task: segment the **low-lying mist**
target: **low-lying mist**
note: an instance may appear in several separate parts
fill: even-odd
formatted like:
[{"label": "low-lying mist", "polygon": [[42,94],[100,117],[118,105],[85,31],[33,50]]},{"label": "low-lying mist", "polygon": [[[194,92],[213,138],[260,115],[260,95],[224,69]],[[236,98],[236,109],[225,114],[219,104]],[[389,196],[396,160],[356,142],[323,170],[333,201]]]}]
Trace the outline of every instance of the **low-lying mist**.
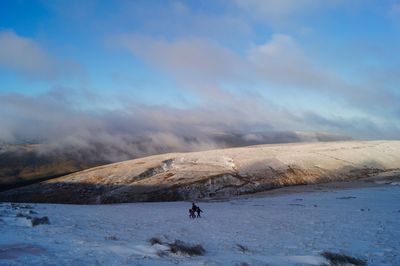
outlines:
[{"label": "low-lying mist", "polygon": [[[183,109],[164,106],[154,106],[133,104],[130,102],[119,108],[109,109],[104,107],[88,108],[85,103],[79,103],[78,98],[88,102],[90,97],[70,97],[69,91],[63,94],[61,89],[37,96],[29,96],[18,94],[3,94],[0,100],[0,189],[7,188],[47,179],[99,165],[151,155],[170,152],[184,152],[272,143],[304,142],[342,140],[351,139],[345,134],[318,133],[312,132],[291,130],[288,125],[304,128],[301,124],[301,119],[285,111],[263,109],[259,105],[244,101],[237,105],[215,106],[209,105]],[[94,96],[94,105],[97,104]]]},{"label": "low-lying mist", "polygon": [[[329,122],[330,128],[322,126],[318,128],[312,126],[315,116],[302,118],[273,106],[265,107],[253,99],[246,98],[236,103],[232,102],[225,105],[213,105],[213,103],[189,108],[178,108],[166,106],[154,106],[139,104],[130,101],[121,103],[118,108],[106,108],[108,102],[103,99],[99,100],[97,95],[89,95],[79,92],[58,89],[40,95],[30,96],[19,94],[3,94],[0,100],[0,116],[2,120],[0,127],[0,144],[30,144],[29,150],[39,155],[52,155],[69,154],[78,160],[112,162],[161,153],[195,151],[218,148],[243,146],[256,144],[338,140],[349,139],[348,134],[314,133],[318,132],[336,132],[332,128],[339,123]],[[11,151],[26,152],[25,148],[18,148],[14,145],[3,145],[0,152]]]}]

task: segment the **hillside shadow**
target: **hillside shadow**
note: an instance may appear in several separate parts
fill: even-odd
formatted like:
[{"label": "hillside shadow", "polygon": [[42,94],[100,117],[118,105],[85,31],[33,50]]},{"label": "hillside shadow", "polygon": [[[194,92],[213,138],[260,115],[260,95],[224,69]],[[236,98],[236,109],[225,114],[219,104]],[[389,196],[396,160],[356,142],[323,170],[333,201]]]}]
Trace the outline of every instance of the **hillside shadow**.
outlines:
[{"label": "hillside shadow", "polygon": [[6,191],[0,192],[0,201],[5,202],[38,203],[52,203],[75,204],[105,204],[116,203],[139,202],[174,201],[184,200],[190,198],[177,191],[178,187],[161,185],[156,186],[146,185],[111,185],[82,183],[53,182],[51,183],[40,183],[29,186],[22,187]]}]

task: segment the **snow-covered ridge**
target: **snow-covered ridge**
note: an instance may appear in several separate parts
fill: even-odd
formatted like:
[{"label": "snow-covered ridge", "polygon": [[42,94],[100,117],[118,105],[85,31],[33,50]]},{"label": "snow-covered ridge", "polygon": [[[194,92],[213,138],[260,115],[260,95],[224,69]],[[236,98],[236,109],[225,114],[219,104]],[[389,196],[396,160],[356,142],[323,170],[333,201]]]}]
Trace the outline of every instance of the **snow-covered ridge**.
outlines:
[{"label": "snow-covered ridge", "polygon": [[74,203],[107,203],[149,201],[164,201],[220,197],[225,197],[262,191],[284,186],[363,178],[400,169],[400,141],[346,141],[342,142],[308,143],[262,145],[188,153],[170,153],[111,164],[98,167],[79,172],[33,185],[0,193],[0,200],[7,201],[31,202]]}]

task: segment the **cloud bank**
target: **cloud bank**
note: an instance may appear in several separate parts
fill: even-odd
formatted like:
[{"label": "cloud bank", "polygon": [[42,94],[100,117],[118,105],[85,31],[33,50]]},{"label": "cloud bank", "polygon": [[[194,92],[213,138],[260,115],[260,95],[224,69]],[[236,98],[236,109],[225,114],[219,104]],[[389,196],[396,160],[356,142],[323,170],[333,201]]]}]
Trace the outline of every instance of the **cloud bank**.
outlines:
[{"label": "cloud bank", "polygon": [[267,108],[258,105],[255,99],[248,105],[243,105],[238,108],[222,108],[211,105],[206,105],[183,109],[161,106],[153,106],[131,103],[120,108],[111,110],[107,109],[87,109],[81,104],[83,95],[78,92],[72,97],[69,91],[67,96],[62,94],[58,93],[48,93],[36,96],[27,96],[19,94],[2,95],[0,99],[0,112],[2,116],[2,122],[0,126],[0,141],[8,143],[45,143],[39,151],[44,153],[53,152],[65,152],[90,153],[102,160],[116,161],[165,152],[190,151],[265,143],[342,140],[351,138],[351,133],[360,135],[364,132],[367,139],[372,133],[381,134],[378,127],[370,121],[353,121],[346,119],[329,119],[314,113],[294,114],[287,110],[271,106]]}]

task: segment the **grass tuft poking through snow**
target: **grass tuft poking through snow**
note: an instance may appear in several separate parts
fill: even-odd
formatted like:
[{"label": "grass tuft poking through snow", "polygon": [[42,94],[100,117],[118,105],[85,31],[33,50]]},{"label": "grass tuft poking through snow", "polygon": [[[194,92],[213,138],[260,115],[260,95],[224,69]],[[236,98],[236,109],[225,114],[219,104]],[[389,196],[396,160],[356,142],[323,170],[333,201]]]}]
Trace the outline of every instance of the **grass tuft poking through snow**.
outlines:
[{"label": "grass tuft poking through snow", "polygon": [[107,240],[116,241],[118,240],[118,237],[114,235],[109,235],[111,236],[107,236],[103,239]]},{"label": "grass tuft poking through snow", "polygon": [[239,262],[241,263],[236,263],[235,266],[251,266],[249,263],[245,262]]},{"label": "grass tuft poking through snow", "polygon": [[161,241],[162,240],[156,237],[153,237],[149,239],[150,244],[153,245],[157,244],[162,245],[163,242]]},{"label": "grass tuft poking through snow", "polygon": [[247,253],[249,251],[248,247],[245,246],[240,244],[236,244],[240,252],[245,253]]},{"label": "grass tuft poking through snow", "polygon": [[205,254],[205,249],[200,245],[199,244],[195,245],[190,244],[179,240],[175,240],[173,243],[169,244],[169,246],[171,250],[172,253],[177,254],[193,256],[200,256]]},{"label": "grass tuft poking through snow", "polygon": [[46,216],[42,217],[33,217],[31,220],[32,226],[35,226],[43,224],[50,224],[49,220],[50,219]]},{"label": "grass tuft poking through snow", "polygon": [[192,244],[179,240],[175,240],[175,241],[171,243],[167,243],[161,240],[161,239],[157,237],[153,237],[149,239],[149,241],[152,246],[158,245],[159,246],[163,246],[167,247],[167,250],[161,250],[156,253],[160,257],[164,257],[168,255],[168,252],[174,254],[174,255],[187,256],[201,256],[205,254],[205,250],[201,245],[197,244]]},{"label": "grass tuft poking through snow", "polygon": [[362,266],[366,266],[367,262],[364,260],[349,256],[344,254],[336,253],[326,251],[320,254],[330,262],[329,266],[342,266],[349,265]]}]

